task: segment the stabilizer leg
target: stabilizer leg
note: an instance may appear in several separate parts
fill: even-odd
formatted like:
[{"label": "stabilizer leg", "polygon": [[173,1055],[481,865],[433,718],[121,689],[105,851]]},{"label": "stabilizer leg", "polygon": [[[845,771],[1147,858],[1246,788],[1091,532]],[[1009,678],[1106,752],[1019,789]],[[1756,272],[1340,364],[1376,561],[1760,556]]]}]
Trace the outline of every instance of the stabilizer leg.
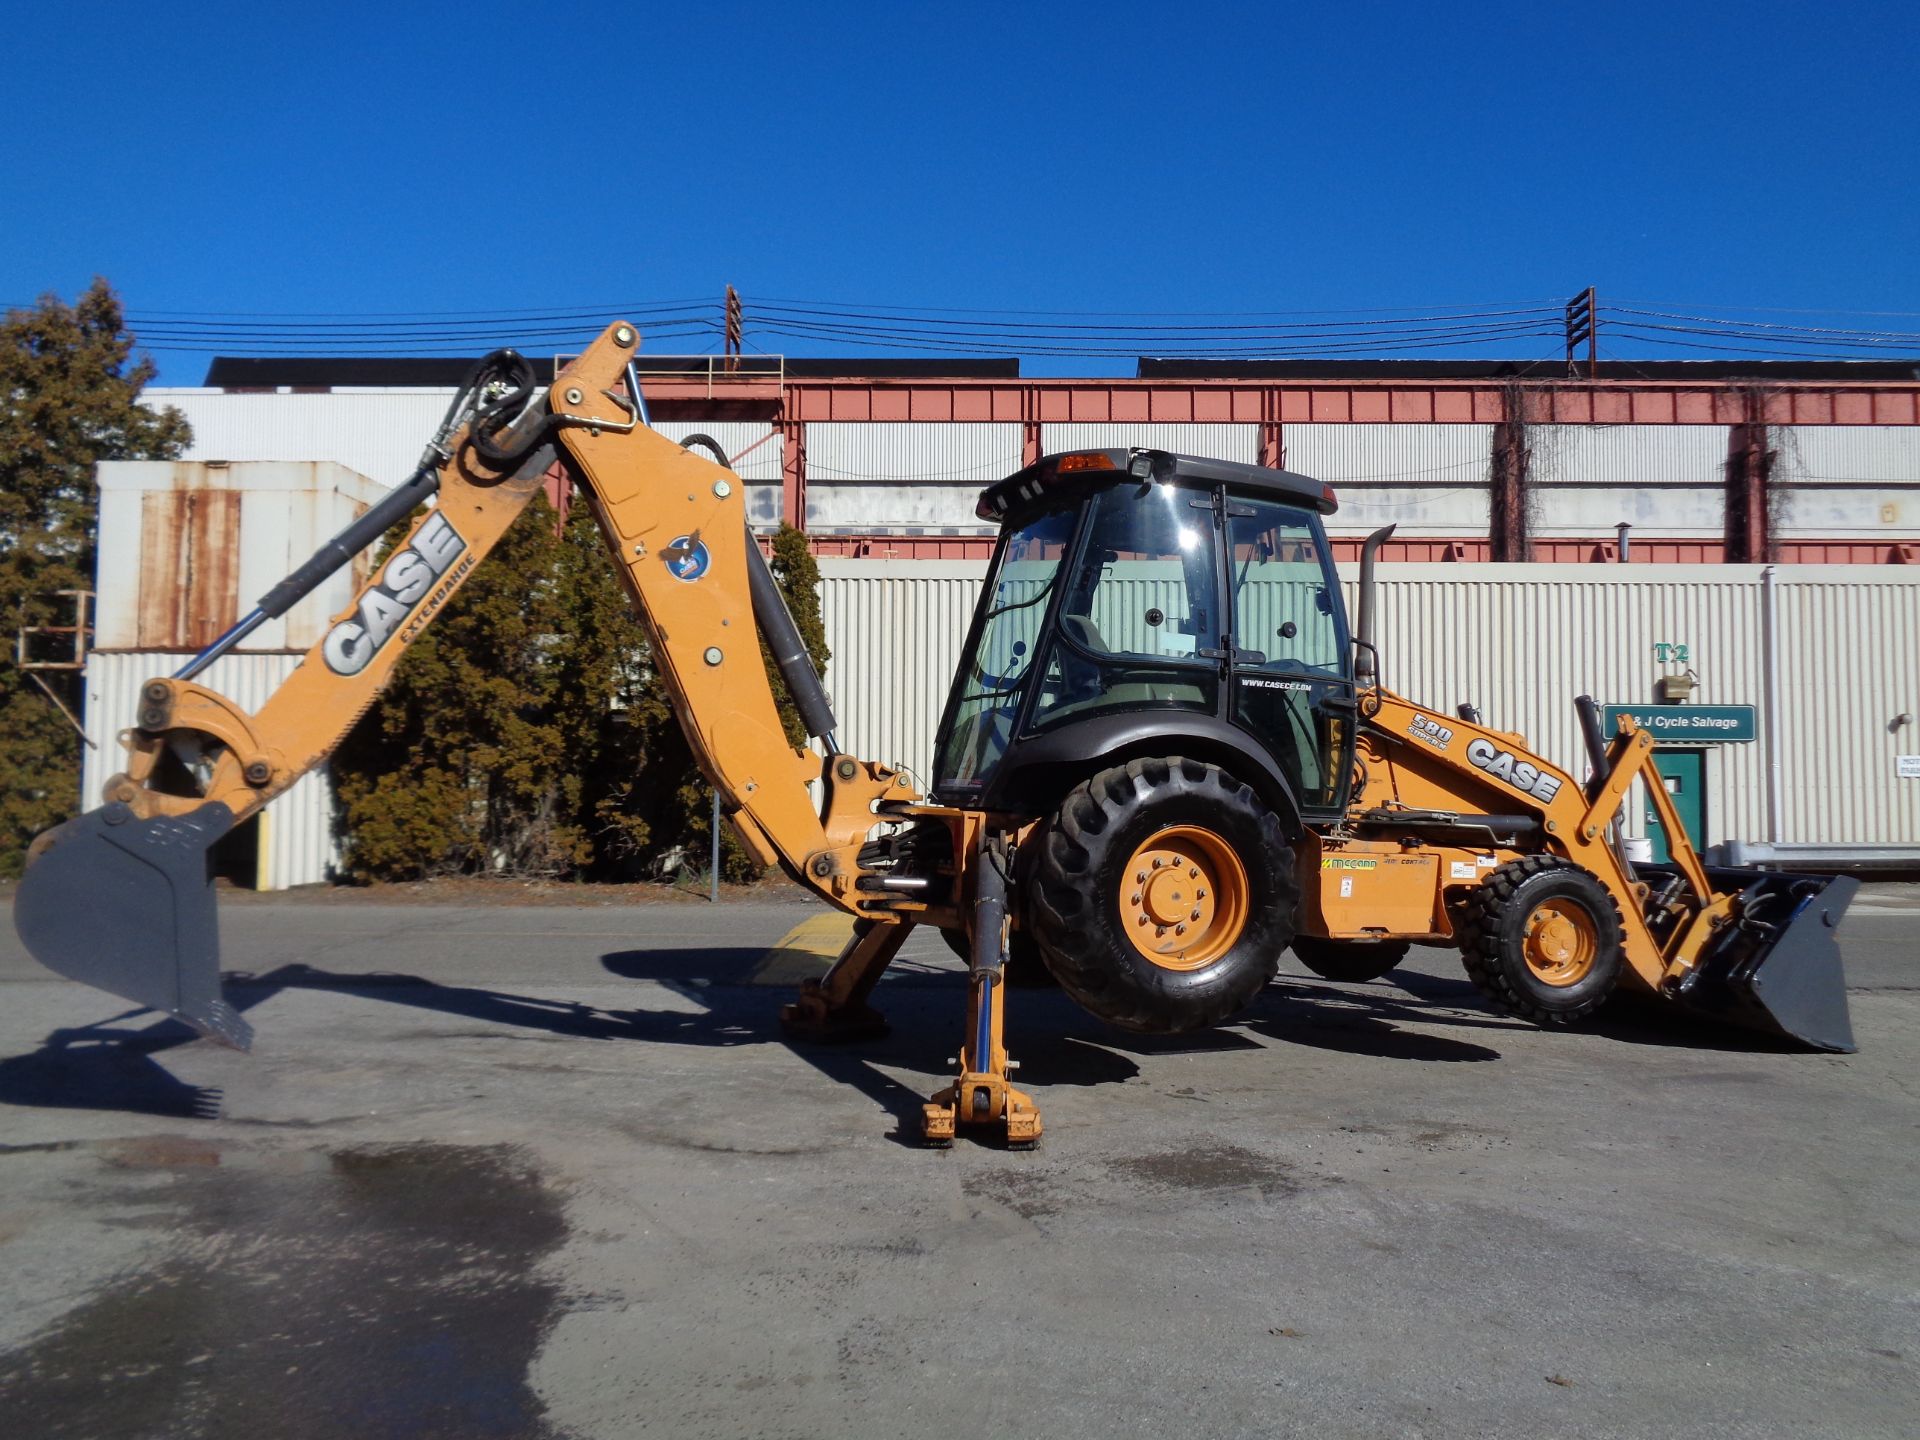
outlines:
[{"label": "stabilizer leg", "polygon": [[958,1077],[923,1106],[923,1136],[930,1145],[951,1146],[959,1124],[1002,1126],[1008,1146],[1027,1150],[1037,1144],[1042,1132],[1041,1115],[1031,1097],[1011,1084],[1008,1076],[1019,1067],[1007,1055],[1003,1041],[1004,974],[1008,934],[1005,857],[985,837],[975,860],[978,866],[969,990],[968,1040],[958,1058]]},{"label": "stabilizer leg", "polygon": [[852,937],[824,978],[804,981],[797,1001],[782,1008],[781,1023],[788,1036],[811,1043],[846,1043],[881,1038],[889,1028],[883,1016],[866,1003],[872,991],[914,927],[911,920],[889,923],[865,919],[856,921]]}]

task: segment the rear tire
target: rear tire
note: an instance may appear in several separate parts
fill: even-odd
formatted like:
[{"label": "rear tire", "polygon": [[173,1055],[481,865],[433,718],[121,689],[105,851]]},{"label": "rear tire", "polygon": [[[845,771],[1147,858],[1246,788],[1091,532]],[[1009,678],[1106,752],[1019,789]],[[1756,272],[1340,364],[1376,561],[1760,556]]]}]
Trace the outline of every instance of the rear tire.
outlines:
[{"label": "rear tire", "polygon": [[1466,972],[1477,988],[1498,1008],[1539,1025],[1564,1025],[1588,1016],[1604,1002],[1617,983],[1624,961],[1624,924],[1611,892],[1592,873],[1557,857],[1534,854],[1502,865],[1468,896],[1462,908],[1459,933]]},{"label": "rear tire", "polygon": [[1301,964],[1320,977],[1336,982],[1366,983],[1386,976],[1403,961],[1410,948],[1409,942],[1342,940],[1296,934],[1292,943],[1293,953]]},{"label": "rear tire", "polygon": [[1293,853],[1277,821],[1249,788],[1216,767],[1192,759],[1140,759],[1099,773],[1070,792],[1046,829],[1029,889],[1029,915],[1041,955],[1067,994],[1096,1017],[1135,1032],[1166,1034],[1219,1024],[1249,1004],[1272,979],[1291,937],[1298,892]]}]

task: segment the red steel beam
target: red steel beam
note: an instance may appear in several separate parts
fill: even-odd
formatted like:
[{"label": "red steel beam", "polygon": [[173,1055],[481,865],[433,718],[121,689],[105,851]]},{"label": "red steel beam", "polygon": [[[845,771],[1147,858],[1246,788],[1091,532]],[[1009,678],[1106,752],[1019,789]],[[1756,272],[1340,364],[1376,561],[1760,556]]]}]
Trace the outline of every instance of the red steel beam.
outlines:
[{"label": "red steel beam", "polygon": [[[663,376],[648,378],[648,403],[666,417],[714,413],[802,422],[818,421],[1014,422],[1030,425],[1067,422],[1322,423],[1462,423],[1671,424],[1920,425],[1920,382],[1581,381],[1511,382],[1408,380],[1295,381],[1135,379],[1131,378],[935,379],[807,378],[780,387],[764,380]],[[1516,396],[1523,415],[1508,415],[1508,394]]]}]

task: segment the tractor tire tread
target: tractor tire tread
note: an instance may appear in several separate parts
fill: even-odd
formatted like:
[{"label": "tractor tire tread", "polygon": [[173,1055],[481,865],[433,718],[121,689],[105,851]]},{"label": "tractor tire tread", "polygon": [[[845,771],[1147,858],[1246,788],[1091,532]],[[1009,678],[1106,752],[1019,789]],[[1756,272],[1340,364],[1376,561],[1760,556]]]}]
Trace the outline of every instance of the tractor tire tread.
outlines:
[{"label": "tractor tire tread", "polygon": [[[1559,871],[1590,876],[1590,872],[1568,860],[1553,855],[1533,854],[1506,863],[1468,894],[1458,911],[1458,932],[1464,967],[1471,982],[1496,1008],[1542,1027],[1566,1026],[1583,1019],[1599,1008],[1608,996],[1605,989],[1580,1006],[1559,1009],[1542,1006],[1517,985],[1501,960],[1501,922],[1523,884],[1537,875]],[[1610,891],[1596,881],[1596,887],[1606,899],[1606,913],[1611,919],[1616,960],[1625,923]]]},{"label": "tractor tire tread", "polygon": [[1133,812],[1175,797],[1195,801],[1200,811],[1229,810],[1258,825],[1262,840],[1290,859],[1292,853],[1279,824],[1250,788],[1214,766],[1193,759],[1149,757],[1101,771],[1069,792],[1045,831],[1029,889],[1027,914],[1047,965],[1069,996],[1096,1016],[1125,1029],[1147,1033],[1172,1033],[1219,1024],[1244,1008],[1273,977],[1289,934],[1299,887],[1290,863],[1271,872],[1272,903],[1285,911],[1287,935],[1251,964],[1239,963],[1232,981],[1176,1008],[1136,984],[1092,941],[1100,930],[1097,908],[1113,898],[1099,893],[1099,870],[1110,861],[1111,836]]}]

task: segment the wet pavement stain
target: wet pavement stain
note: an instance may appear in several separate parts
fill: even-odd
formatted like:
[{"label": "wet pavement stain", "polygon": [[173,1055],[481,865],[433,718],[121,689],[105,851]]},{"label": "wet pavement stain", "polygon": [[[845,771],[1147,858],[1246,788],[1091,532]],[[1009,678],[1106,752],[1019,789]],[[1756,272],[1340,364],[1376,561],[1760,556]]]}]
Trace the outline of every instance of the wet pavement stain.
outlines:
[{"label": "wet pavement stain", "polygon": [[1298,1193],[1306,1183],[1292,1165],[1236,1145],[1206,1141],[1175,1152],[1111,1161],[1108,1167],[1116,1174],[1158,1187],[1208,1191],[1253,1187],[1270,1196],[1283,1197]]},{"label": "wet pavement stain", "polygon": [[52,1329],[0,1357],[0,1433],[44,1440],[210,1440],[355,1436],[363,1440],[558,1440],[525,1376],[560,1308],[560,1291],[536,1271],[566,1235],[560,1200],[514,1148],[408,1145],[323,1152],[230,1152],[162,1139],[99,1148],[114,1169],[170,1172],[166,1191],[138,1190],[138,1203],[167,1207],[152,1220],[177,1238],[161,1262],[84,1300]]}]

